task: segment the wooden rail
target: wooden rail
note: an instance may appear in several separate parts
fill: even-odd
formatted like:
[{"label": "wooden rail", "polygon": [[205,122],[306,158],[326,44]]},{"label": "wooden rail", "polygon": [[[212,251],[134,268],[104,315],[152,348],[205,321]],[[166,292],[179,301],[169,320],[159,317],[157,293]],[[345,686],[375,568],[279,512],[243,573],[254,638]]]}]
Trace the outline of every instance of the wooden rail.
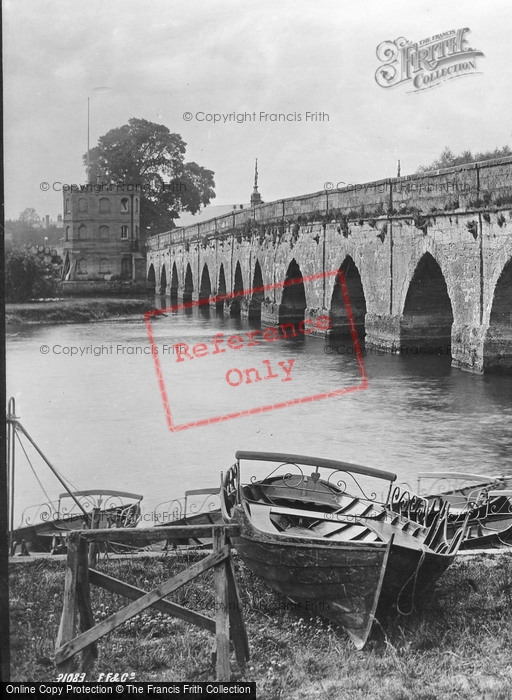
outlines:
[{"label": "wooden rail", "polygon": [[[216,634],[216,668],[217,680],[230,680],[230,635],[238,664],[242,669],[249,657],[249,646],[230,551],[229,537],[239,534],[239,525],[202,525],[197,526],[167,527],[135,530],[130,528],[70,531],[67,537],[67,557],[63,609],[56,645],[55,661],[60,671],[67,672],[73,670],[73,656],[82,651],[82,671],[89,671],[97,657],[96,641],[151,606],[163,612]],[[97,542],[156,541],[191,537],[213,537],[213,552],[187,569],[148,592],[89,568],[89,545],[97,546]],[[214,569],[215,603],[216,615],[214,619],[163,599],[211,568]],[[103,621],[95,624],[90,599],[90,583],[123,596],[133,601]]]}]

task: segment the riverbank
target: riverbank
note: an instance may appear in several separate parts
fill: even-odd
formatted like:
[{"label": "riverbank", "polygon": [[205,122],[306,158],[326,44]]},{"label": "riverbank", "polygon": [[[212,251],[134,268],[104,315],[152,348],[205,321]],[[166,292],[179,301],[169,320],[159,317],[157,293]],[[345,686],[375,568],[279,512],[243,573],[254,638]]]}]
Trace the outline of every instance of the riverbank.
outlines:
[{"label": "riverbank", "polygon": [[143,299],[117,298],[81,298],[73,297],[69,298],[21,303],[6,303],[6,321],[7,325],[22,324],[67,323],[83,323],[116,318],[122,318],[135,315],[141,315],[155,307],[152,298]]},{"label": "riverbank", "polygon": [[[320,618],[297,614],[285,600],[266,587],[235,557],[241,600],[248,631],[251,658],[245,671],[238,669],[232,655],[233,679],[255,681],[260,700],[310,700],[314,698],[362,700],[451,700],[457,696],[466,700],[506,700],[512,696],[512,556],[509,552],[492,556],[460,557],[425,598],[417,603],[418,611],[406,616],[390,617],[375,624],[370,641],[362,652],[357,652],[342,629],[333,628]],[[98,643],[99,656],[89,680],[97,680],[99,672],[133,672],[137,681],[207,681],[216,678],[211,656],[214,636],[181,621],[149,610],[119,628]],[[62,607],[65,561],[42,559],[10,567],[12,681],[54,681],[58,675],[52,660]],[[149,591],[186,567],[198,556],[187,552],[158,557],[99,561],[98,570]],[[213,577],[210,571],[169,598],[209,616],[214,616]],[[122,598],[92,586],[92,606],[96,622],[107,617],[124,603]]]}]

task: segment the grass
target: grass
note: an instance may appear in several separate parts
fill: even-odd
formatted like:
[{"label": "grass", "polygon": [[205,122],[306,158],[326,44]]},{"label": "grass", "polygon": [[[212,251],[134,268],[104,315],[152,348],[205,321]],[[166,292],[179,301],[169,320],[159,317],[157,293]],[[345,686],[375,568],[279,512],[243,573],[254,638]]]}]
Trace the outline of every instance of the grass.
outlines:
[{"label": "grass", "polygon": [[53,300],[13,304],[15,303],[6,304],[6,324],[29,323],[83,323],[137,314],[141,315],[146,311],[153,309],[154,305],[150,299],[102,298],[70,298]]},{"label": "grass", "polygon": [[[363,699],[386,700],[508,700],[512,695],[512,555],[506,553],[495,557],[461,558],[443,576],[434,589],[423,601],[417,601],[418,610],[409,616],[391,616],[376,623],[370,641],[362,652],[356,651],[342,629],[335,628],[320,618],[300,615],[261,582],[234,557],[252,656],[245,671],[238,669],[232,654],[232,678],[256,682],[259,700]],[[212,658],[214,638],[211,634],[149,609],[99,641],[99,656],[90,680],[96,680],[100,672],[134,673],[137,681],[204,681],[216,679]],[[64,582],[64,562],[46,559],[11,565],[11,653],[12,681],[54,681],[58,675],[52,659],[61,611]],[[181,553],[167,557],[101,560],[97,568],[148,591],[188,566],[197,556]],[[213,577],[210,571],[169,598],[213,617]],[[92,605],[96,621],[105,618],[126,601],[99,588],[91,587]]]}]

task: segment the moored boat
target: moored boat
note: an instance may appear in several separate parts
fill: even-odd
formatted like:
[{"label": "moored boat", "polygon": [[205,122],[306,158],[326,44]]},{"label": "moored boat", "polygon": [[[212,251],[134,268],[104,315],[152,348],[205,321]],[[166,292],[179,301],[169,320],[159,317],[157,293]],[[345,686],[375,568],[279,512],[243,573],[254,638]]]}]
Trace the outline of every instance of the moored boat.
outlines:
[{"label": "moored boat", "polygon": [[431,482],[425,496],[430,503],[437,503],[439,508],[444,503],[450,503],[448,532],[451,536],[466,522],[466,530],[460,548],[462,550],[494,548],[504,548],[512,546],[512,477],[506,475],[491,477],[473,474],[452,472],[421,472],[418,476],[418,491],[425,490],[421,483],[425,481]]},{"label": "moored boat", "polygon": [[54,554],[66,552],[65,538],[68,532],[74,529],[136,527],[140,520],[142,495],[123,491],[102,489],[93,489],[89,490],[62,492],[56,502],[49,501],[26,509],[23,513],[20,526],[12,531],[12,554],[20,546],[20,553],[47,552]]},{"label": "moored boat", "polygon": [[[222,478],[221,503],[224,521],[240,523],[241,535],[232,541],[244,563],[272,588],[283,594],[303,609],[318,613],[344,627],[358,649],[364,648],[379,607],[404,606],[431,585],[453,561],[464,532],[460,530],[451,539],[447,535],[449,504],[445,505],[432,515],[427,501],[393,486],[396,477],[394,473],[339,461],[298,455],[241,451],[236,453],[236,462]],[[273,469],[264,477],[241,480],[241,460],[271,463]],[[379,483],[385,487],[381,498],[373,491],[369,493],[365,481],[371,481],[370,489]],[[314,467],[309,475],[303,467]]]}]

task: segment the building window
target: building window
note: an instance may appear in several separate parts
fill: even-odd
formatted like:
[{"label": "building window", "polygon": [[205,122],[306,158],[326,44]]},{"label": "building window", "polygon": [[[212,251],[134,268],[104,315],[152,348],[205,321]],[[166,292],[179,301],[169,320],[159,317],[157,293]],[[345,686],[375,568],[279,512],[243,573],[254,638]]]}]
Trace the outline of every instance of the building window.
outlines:
[{"label": "building window", "polygon": [[105,259],[100,259],[99,268],[99,273],[102,274],[106,274],[110,272],[109,267],[109,260],[104,258]]},{"label": "building window", "polygon": [[86,240],[88,236],[87,228],[85,225],[81,225],[78,230],[78,239],[81,240]]},{"label": "building window", "polygon": [[136,238],[139,238],[139,226],[137,225],[135,225],[135,230]]},{"label": "building window", "polygon": [[87,210],[87,200],[84,198],[80,198],[78,202],[78,208],[79,212],[86,212]]},{"label": "building window", "polygon": [[69,235],[70,227],[68,226],[66,227],[65,236],[65,240],[68,241],[69,241]]},{"label": "building window", "polygon": [[78,260],[76,270],[77,274],[87,274],[87,260],[84,258]]},{"label": "building window", "polygon": [[123,198],[121,201],[121,212],[124,213],[128,213],[129,211],[129,201],[127,198]]},{"label": "building window", "polygon": [[137,197],[135,200],[135,213],[138,213],[139,201]]},{"label": "building window", "polygon": [[128,239],[128,226],[124,225],[121,228],[121,239]]},{"label": "building window", "polygon": [[103,225],[99,227],[99,238],[102,239],[108,239],[109,237],[109,228],[107,225]]},{"label": "building window", "polygon": [[70,214],[71,213],[70,206],[70,202],[69,198],[66,198],[65,207],[65,212],[66,214]]},{"label": "building window", "polygon": [[99,211],[103,213],[108,213],[110,210],[110,200],[107,198],[100,198],[99,203]]}]

